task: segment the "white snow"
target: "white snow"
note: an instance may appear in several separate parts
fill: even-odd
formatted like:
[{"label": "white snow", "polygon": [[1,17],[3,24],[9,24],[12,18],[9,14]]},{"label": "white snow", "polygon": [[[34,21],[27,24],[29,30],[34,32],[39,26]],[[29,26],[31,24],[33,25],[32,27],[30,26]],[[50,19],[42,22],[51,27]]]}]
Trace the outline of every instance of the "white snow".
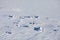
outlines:
[{"label": "white snow", "polygon": [[[60,0],[0,0],[0,40],[60,40]],[[38,26],[42,28],[38,31],[35,31],[34,28],[35,27]],[[30,16],[30,18],[24,18],[24,16]],[[39,16],[39,18],[34,18],[34,16]],[[23,25],[28,25],[28,27],[23,27]],[[34,22],[34,24],[29,24],[30,22]],[[14,17],[9,17],[9,15],[12,15]],[[5,32],[11,32],[11,34],[7,33]],[[54,31],[55,28],[57,31]]]}]

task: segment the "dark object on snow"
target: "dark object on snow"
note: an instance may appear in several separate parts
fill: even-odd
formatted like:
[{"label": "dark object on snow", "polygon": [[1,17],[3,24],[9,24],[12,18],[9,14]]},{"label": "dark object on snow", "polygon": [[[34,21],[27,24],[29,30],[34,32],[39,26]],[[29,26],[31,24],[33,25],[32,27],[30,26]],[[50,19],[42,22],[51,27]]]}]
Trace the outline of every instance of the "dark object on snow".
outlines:
[{"label": "dark object on snow", "polygon": [[28,24],[35,24],[35,22],[31,22]]},{"label": "dark object on snow", "polygon": [[11,32],[7,32],[5,33],[12,34]]},{"label": "dark object on snow", "polygon": [[26,18],[30,18],[30,16],[23,16]]},{"label": "dark object on snow", "polygon": [[39,31],[40,29],[40,27],[34,27],[35,32],[36,31]]},{"label": "dark object on snow", "polygon": [[23,25],[23,27],[30,27],[27,25]]},{"label": "dark object on snow", "polygon": [[10,15],[8,16],[11,18],[14,16]]},{"label": "dark object on snow", "polygon": [[57,31],[55,28],[53,31]]},{"label": "dark object on snow", "polygon": [[35,16],[35,18],[38,18],[40,16]]}]

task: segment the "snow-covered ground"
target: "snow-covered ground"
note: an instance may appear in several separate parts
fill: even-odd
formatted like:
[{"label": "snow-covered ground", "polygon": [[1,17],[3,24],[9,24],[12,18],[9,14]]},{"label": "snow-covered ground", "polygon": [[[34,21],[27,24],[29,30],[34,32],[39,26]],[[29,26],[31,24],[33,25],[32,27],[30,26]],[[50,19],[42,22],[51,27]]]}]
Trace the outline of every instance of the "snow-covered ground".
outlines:
[{"label": "snow-covered ground", "polygon": [[0,40],[60,40],[60,0],[0,0]]}]

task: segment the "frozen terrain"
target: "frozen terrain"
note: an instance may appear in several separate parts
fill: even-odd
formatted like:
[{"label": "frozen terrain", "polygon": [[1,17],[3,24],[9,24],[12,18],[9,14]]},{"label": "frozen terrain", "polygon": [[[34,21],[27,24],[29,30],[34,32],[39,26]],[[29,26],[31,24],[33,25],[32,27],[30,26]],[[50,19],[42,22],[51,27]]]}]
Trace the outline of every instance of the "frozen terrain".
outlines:
[{"label": "frozen terrain", "polygon": [[0,0],[0,40],[60,40],[60,0]]}]

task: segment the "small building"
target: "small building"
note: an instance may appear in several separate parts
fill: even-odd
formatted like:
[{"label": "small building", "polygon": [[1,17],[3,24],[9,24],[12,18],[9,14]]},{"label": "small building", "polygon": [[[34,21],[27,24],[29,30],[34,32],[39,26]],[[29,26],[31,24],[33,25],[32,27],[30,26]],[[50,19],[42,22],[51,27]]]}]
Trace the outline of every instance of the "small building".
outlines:
[{"label": "small building", "polygon": [[40,27],[34,27],[35,32],[36,31],[39,31],[40,29]]}]

